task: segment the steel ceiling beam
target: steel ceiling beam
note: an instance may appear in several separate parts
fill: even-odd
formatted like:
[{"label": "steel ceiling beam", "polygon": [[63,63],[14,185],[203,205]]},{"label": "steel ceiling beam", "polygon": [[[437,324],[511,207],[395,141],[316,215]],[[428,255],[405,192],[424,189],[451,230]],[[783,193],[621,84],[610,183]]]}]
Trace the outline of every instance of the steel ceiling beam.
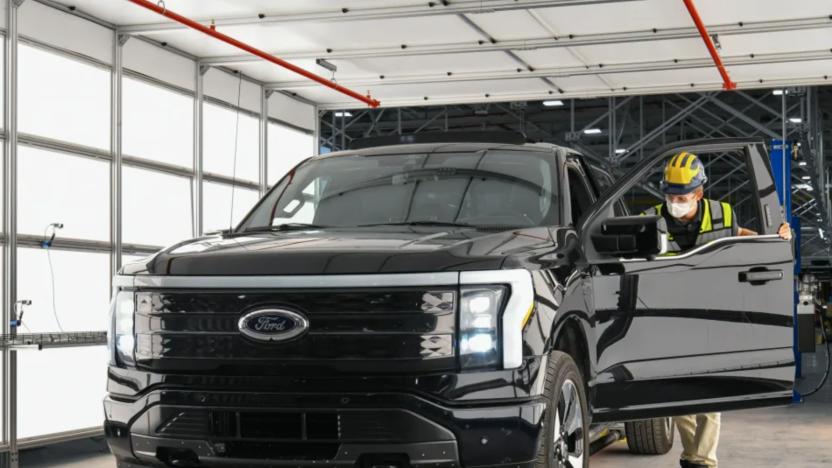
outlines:
[{"label": "steel ceiling beam", "polygon": [[380,102],[369,95],[365,96],[357,92],[342,86],[332,81],[306,70],[276,56],[272,55],[241,41],[217,31],[213,26],[207,26],[170,10],[162,5],[155,4],[148,0],[127,0],[132,3],[168,18],[184,26],[198,31],[274,64],[287,69],[317,83],[365,103],[369,106],[374,108],[379,106]]},{"label": "steel ceiling beam", "polygon": [[675,125],[684,118],[698,108],[707,103],[711,96],[710,93],[705,93],[692,103],[657,127],[652,130],[630,146],[626,148],[626,152],[620,156],[619,161],[623,161],[636,151],[654,139],[663,134],[666,129]]},{"label": "steel ceiling beam", "polygon": [[717,96],[712,96],[708,99],[718,107],[738,118],[758,131],[772,138],[780,138],[780,135],[751,118],[733,107],[718,99]]},{"label": "steel ceiling beam", "polygon": [[[713,133],[721,131],[726,127],[734,132],[734,136],[747,136],[748,132],[732,124],[734,120],[740,118],[734,115],[726,119],[715,114],[703,106],[698,111],[720,122],[713,130],[711,133],[706,135],[705,137],[710,137]],[[752,104],[738,111],[743,115],[755,106]],[[687,99],[684,95],[680,94],[676,95],[685,102],[689,103],[693,101]],[[671,101],[669,105],[676,106]],[[699,118],[693,114],[692,117]]]},{"label": "steel ceiling beam", "polygon": [[[280,56],[291,60],[316,58],[337,59],[357,59],[485,52],[517,51],[597,45],[698,38],[699,34],[695,26],[682,28],[654,29],[649,30],[548,37],[526,38],[493,42],[487,41],[473,42],[458,42],[431,44],[402,44],[398,43],[383,47],[352,49],[339,49],[335,43],[331,49],[303,51],[276,51]],[[826,16],[783,20],[751,22],[741,24],[734,23],[712,26],[709,29],[711,33],[723,36],[828,28],[832,27],[832,19]],[[247,63],[257,60],[247,55],[227,55],[202,58],[202,63],[214,65]]]},{"label": "steel ceiling beam", "polygon": [[[669,60],[624,63],[607,65],[579,66],[534,69],[518,72],[516,68],[500,70],[468,72],[455,72],[451,74],[441,72],[413,75],[354,78],[339,79],[338,83],[355,87],[374,87],[398,85],[410,85],[443,84],[455,82],[466,82],[544,78],[558,78],[582,76],[601,76],[614,74],[692,69],[713,67],[711,59],[706,58]],[[794,63],[800,62],[832,60],[832,52],[828,49],[797,52],[731,56],[724,59],[724,64],[733,66]],[[315,87],[320,85],[306,80],[265,83],[265,87],[270,89],[295,90]]]},{"label": "steel ceiling beam", "polygon": [[[205,18],[200,20],[206,24],[213,23],[216,27],[284,24],[310,22],[327,22],[384,20],[417,17],[426,17],[452,14],[485,13],[527,9],[590,5],[639,1],[644,0],[491,0],[487,2],[480,0],[454,0],[453,2],[443,1],[423,2],[413,5],[385,6],[365,8],[335,8],[311,12],[290,13],[258,14],[220,18]],[[120,32],[132,34],[149,34],[163,32],[185,30],[181,26],[158,22],[125,26],[119,28]]]},{"label": "steel ceiling beam", "polygon": [[[420,107],[453,104],[476,104],[550,99],[555,91],[542,89],[527,91],[491,93],[490,97],[484,98],[483,93],[471,93],[442,96],[429,96],[427,100],[422,96],[395,98],[385,98],[384,107]],[[555,94],[560,99],[568,99],[599,98],[611,96],[647,95],[664,94],[695,91],[699,92],[720,91],[722,85],[721,80],[707,83],[697,83],[694,88],[677,84],[663,85],[632,86],[625,89],[601,89],[597,88],[573,91],[567,90],[562,94]],[[738,81],[739,89],[767,89],[788,86],[825,86],[832,83],[832,75],[824,75],[799,79],[791,78],[778,78],[768,79],[762,82],[758,79]],[[318,104],[320,109],[325,110],[354,109],[356,104],[346,101],[335,101]]]}]

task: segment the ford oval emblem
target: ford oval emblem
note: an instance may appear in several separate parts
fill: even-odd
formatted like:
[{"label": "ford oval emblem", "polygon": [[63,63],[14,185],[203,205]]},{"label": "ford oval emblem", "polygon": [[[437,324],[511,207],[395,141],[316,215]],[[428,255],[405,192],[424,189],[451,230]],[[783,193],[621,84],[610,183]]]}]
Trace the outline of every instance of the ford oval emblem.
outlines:
[{"label": "ford oval emblem", "polygon": [[259,309],[243,315],[238,322],[238,327],[241,333],[248,337],[258,341],[269,342],[289,340],[300,336],[308,330],[309,326],[308,319],[299,313],[285,309],[276,308],[272,309]]}]

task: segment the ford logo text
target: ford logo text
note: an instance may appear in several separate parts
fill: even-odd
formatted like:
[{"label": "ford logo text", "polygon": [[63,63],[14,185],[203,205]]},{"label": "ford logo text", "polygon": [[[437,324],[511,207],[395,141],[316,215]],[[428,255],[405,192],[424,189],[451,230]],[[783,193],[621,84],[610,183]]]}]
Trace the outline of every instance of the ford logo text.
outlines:
[{"label": "ford logo text", "polygon": [[308,319],[300,313],[285,309],[274,308],[256,310],[243,315],[238,322],[238,327],[241,333],[252,339],[265,342],[286,341],[300,336],[308,330],[309,326]]}]

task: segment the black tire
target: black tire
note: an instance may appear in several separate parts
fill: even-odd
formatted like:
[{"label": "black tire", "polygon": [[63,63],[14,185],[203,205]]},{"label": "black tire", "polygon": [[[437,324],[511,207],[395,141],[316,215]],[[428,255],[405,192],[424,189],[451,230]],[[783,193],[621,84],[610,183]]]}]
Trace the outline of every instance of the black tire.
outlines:
[{"label": "black tire", "polygon": [[[535,465],[536,468],[589,468],[588,409],[585,385],[581,374],[574,360],[567,353],[552,351],[548,357],[544,394],[548,401],[544,424],[544,428]],[[580,420],[571,420],[572,424],[567,424],[568,411],[564,411],[566,404],[565,394],[573,395],[577,401],[571,407],[580,409]],[[570,426],[573,430],[571,434],[559,437],[560,442],[556,443],[556,431],[563,435]],[[566,464],[561,460],[568,459],[564,454],[573,455],[572,463]]]},{"label": "black tire", "polygon": [[625,423],[625,433],[630,453],[645,455],[663,455],[670,451],[673,446],[674,440],[675,427],[670,417],[634,421]]}]

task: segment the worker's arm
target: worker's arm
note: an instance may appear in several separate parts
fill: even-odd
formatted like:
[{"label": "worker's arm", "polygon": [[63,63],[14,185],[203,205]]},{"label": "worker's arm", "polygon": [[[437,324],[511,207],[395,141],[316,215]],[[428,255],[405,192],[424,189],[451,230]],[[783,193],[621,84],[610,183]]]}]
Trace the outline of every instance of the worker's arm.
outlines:
[{"label": "worker's arm", "polygon": [[[791,240],[792,236],[790,225],[787,223],[783,223],[778,230],[778,235],[783,239],[787,240]],[[743,227],[739,227],[738,236],[751,236],[759,234],[752,230]]]},{"label": "worker's arm", "polygon": [[738,236],[753,236],[758,234],[757,232],[746,228],[740,227],[739,228]]}]

